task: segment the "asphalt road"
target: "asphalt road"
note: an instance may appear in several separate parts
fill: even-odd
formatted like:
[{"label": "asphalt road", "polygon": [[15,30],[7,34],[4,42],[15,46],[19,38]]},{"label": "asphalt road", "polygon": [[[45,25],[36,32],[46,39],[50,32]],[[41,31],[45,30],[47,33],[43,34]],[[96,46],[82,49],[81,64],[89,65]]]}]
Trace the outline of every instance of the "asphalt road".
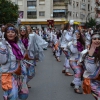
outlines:
[{"label": "asphalt road", "polygon": [[[37,62],[36,70],[36,74],[34,78],[30,81],[30,83],[29,84],[33,87],[28,91],[30,92],[29,96],[27,100],[95,100],[92,96],[92,95],[76,94],[73,89],[70,85],[71,81],[73,80],[73,76],[66,76],[63,74],[62,73],[62,69],[64,61],[64,55],[61,55],[61,62],[57,62],[52,53],[52,52],[51,48],[48,48],[48,50],[44,51],[45,56],[43,61],[39,62]],[[3,94],[1,88],[0,89],[0,100],[3,100],[2,95]]]}]

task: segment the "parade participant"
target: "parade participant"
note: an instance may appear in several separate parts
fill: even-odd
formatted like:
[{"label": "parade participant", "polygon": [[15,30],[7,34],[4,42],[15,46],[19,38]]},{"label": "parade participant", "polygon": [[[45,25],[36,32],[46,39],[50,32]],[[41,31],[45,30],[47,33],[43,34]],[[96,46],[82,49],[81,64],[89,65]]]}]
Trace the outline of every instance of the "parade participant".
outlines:
[{"label": "parade participant", "polygon": [[68,47],[70,51],[70,62],[69,60],[70,64],[70,65],[74,73],[74,79],[71,83],[71,84],[69,85],[74,86],[74,92],[79,94],[83,94],[82,93],[79,88],[81,86],[81,82],[82,70],[82,66],[77,65],[77,62],[80,56],[80,52],[84,50],[85,43],[84,42],[81,34],[77,29],[74,34],[75,36],[74,35],[74,40],[68,44]]},{"label": "parade participant", "polygon": [[[19,42],[18,37],[18,30],[14,27],[15,26],[9,23],[5,27],[5,32],[4,36],[5,40],[1,41],[0,46],[0,59],[4,59],[2,60],[0,60],[1,67],[0,70],[2,74],[1,75],[1,80],[2,88],[4,92],[3,98],[4,96],[4,100],[17,100],[18,98],[18,97],[22,100],[26,100],[28,96],[28,89],[26,83],[27,79],[26,70],[26,65],[25,65],[23,60],[24,58],[23,53],[24,55],[23,48]],[[6,60],[6,62],[5,63],[2,61]],[[23,86],[24,84],[24,88]]]},{"label": "parade participant", "polygon": [[91,39],[90,47],[88,51],[83,56],[84,73],[83,76],[84,77],[83,84],[83,92],[84,94],[88,94],[92,93],[92,94],[95,98],[96,100],[100,100],[100,32],[96,32],[92,34]]},{"label": "parade participant", "polygon": [[60,44],[63,52],[65,55],[65,60],[63,68],[62,73],[65,73],[65,75],[70,76],[74,75],[69,72],[70,68],[69,61],[69,55],[67,47],[69,42],[72,41],[73,37],[73,30],[70,25],[70,23],[66,23],[68,24],[64,27],[63,32],[61,38],[61,44]]},{"label": "parade participant", "polygon": [[60,44],[58,39],[57,38],[57,34],[53,33],[52,44],[53,42],[53,48],[52,46],[53,52],[57,61],[60,62],[61,61],[60,58]]},{"label": "parade participant", "polygon": [[[29,47],[31,43],[30,43],[30,41],[29,41],[29,36],[30,34],[28,33],[27,28],[26,26],[22,26],[19,28],[20,40],[22,44],[24,45],[25,48],[24,55],[26,56],[24,58],[26,61],[29,62],[30,64],[27,64],[28,67],[27,67],[27,85],[28,85],[28,88],[31,88],[31,86],[28,83],[34,77],[34,70],[36,69],[34,68],[34,54],[31,52],[31,50],[29,49]],[[30,74],[32,74],[30,75]],[[32,71],[33,71],[33,72]],[[31,72],[32,72],[32,73]]]},{"label": "parade participant", "polygon": [[1,32],[0,37],[4,38],[4,37],[5,25],[2,25],[1,28]]},{"label": "parade participant", "polygon": [[89,48],[90,46],[91,35],[92,33],[91,32],[91,28],[89,28],[87,32],[85,34],[85,42],[86,40],[85,45],[86,47],[84,48]]},{"label": "parade participant", "polygon": [[33,32],[33,31],[30,25],[25,26],[27,27],[28,34],[32,34]]}]

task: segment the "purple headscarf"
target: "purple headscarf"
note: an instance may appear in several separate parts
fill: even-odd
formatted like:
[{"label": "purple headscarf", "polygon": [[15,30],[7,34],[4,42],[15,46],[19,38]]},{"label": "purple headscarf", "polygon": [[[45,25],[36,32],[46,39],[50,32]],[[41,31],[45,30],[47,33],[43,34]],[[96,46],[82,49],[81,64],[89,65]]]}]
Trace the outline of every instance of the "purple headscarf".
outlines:
[{"label": "purple headscarf", "polygon": [[28,44],[28,38],[24,38],[26,39],[21,39],[21,40],[27,50]]},{"label": "purple headscarf", "polygon": [[83,51],[83,46],[78,40],[77,42],[77,48],[79,52]]},{"label": "purple headscarf", "polygon": [[20,60],[24,57],[23,56],[19,47],[18,44],[17,44],[13,41],[9,41],[7,42],[11,45],[13,54],[16,56],[16,59]]}]

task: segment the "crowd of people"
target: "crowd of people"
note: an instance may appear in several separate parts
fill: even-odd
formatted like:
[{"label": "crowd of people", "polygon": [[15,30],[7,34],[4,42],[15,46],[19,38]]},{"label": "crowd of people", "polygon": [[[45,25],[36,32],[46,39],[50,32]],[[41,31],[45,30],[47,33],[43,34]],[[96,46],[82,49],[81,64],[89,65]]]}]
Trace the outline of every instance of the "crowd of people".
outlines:
[{"label": "crowd of people", "polygon": [[[42,60],[43,58],[43,51],[50,47],[52,50],[53,55],[58,62],[61,62],[60,57],[63,52],[65,56],[65,60],[63,65],[62,72],[63,73],[67,76],[74,76],[72,81],[69,85],[73,87],[74,92],[78,94],[92,94],[96,100],[100,100],[100,32],[99,30],[95,28],[81,29],[73,29],[73,26],[69,23],[66,24],[62,29],[52,28],[46,28],[39,30],[38,28],[34,28],[32,29],[30,25],[21,25],[18,29],[13,25],[9,23],[5,25],[2,25],[0,35],[0,67],[2,88],[4,91],[4,100],[17,100],[17,98],[21,99],[22,100],[26,100],[28,97],[28,88],[31,88],[28,83],[33,78],[35,74],[35,68],[37,59],[38,60]],[[70,71],[71,68],[73,72],[73,75]]]}]

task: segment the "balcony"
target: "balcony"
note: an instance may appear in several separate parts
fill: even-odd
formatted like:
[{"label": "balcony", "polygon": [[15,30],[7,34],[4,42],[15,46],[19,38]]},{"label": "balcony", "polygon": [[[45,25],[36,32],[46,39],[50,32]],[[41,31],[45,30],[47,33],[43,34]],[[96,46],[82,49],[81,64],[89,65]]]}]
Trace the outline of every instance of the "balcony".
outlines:
[{"label": "balcony", "polygon": [[27,19],[36,19],[37,17],[37,15],[27,15]]},{"label": "balcony", "polygon": [[80,14],[80,19],[84,19],[85,18],[85,14]]},{"label": "balcony", "polygon": [[68,5],[64,2],[55,2],[54,1],[53,6],[65,6]]},{"label": "balcony", "polygon": [[84,3],[81,4],[81,9],[84,10],[86,10],[86,4]]},{"label": "balcony", "polygon": [[96,10],[100,11],[100,6],[98,6],[97,8],[96,6]]},{"label": "balcony", "polygon": [[100,18],[96,18],[96,22],[100,22]]},{"label": "balcony", "polygon": [[98,13],[97,15],[96,13],[96,18],[100,18],[100,13]]},{"label": "balcony", "polygon": [[99,5],[100,5],[100,0],[95,0],[96,4]]}]

